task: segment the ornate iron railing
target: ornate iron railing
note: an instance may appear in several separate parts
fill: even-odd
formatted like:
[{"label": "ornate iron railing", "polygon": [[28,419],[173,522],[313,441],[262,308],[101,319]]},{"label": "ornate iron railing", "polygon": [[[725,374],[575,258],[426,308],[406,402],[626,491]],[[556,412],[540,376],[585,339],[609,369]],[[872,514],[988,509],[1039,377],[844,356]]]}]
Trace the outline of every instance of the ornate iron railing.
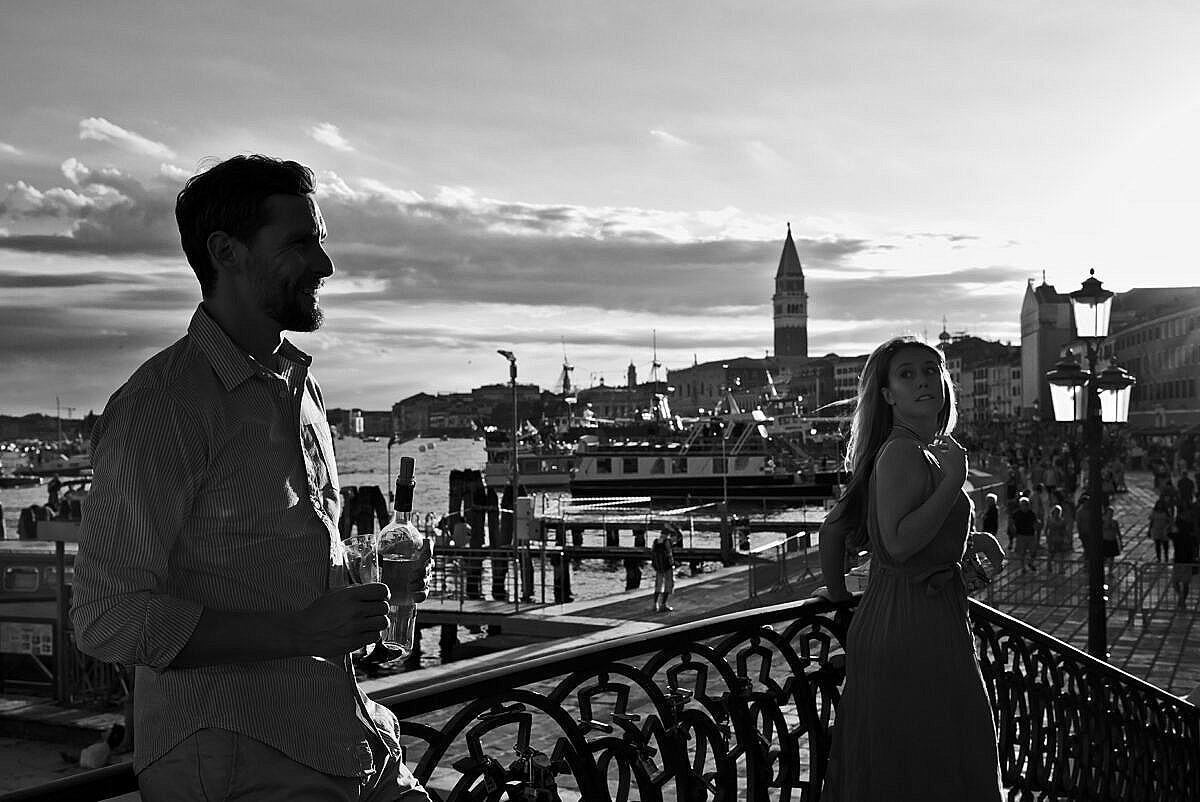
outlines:
[{"label": "ornate iron railing", "polygon": [[[837,605],[811,599],[738,613],[578,648],[379,699],[400,715],[410,763],[437,799],[448,800],[554,799],[611,800],[816,800],[822,780],[844,672],[842,647],[857,599]],[[995,708],[1004,782],[1013,800],[1142,800],[1164,802],[1200,799],[1200,714],[1195,707],[987,606],[971,601],[981,668]],[[134,782],[128,769],[110,771],[32,790],[24,799],[105,799]]]}]

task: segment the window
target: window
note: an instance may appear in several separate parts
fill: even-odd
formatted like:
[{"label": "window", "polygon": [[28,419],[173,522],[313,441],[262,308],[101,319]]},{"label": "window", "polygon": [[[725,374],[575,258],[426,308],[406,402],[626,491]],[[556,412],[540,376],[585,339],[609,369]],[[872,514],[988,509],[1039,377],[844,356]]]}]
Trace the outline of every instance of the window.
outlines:
[{"label": "window", "polygon": [[688,472],[687,459],[686,457],[676,457],[672,459],[672,463],[671,472],[675,474],[685,474]]},{"label": "window", "polygon": [[622,474],[636,474],[638,471],[638,461],[636,457],[626,457],[622,459]]},{"label": "window", "polygon": [[650,469],[650,474],[663,474],[665,471],[665,460],[661,457],[657,457],[652,463]]},{"label": "window", "polygon": [[596,472],[599,474],[612,474],[612,458],[604,457],[602,458],[597,458],[596,465]]},{"label": "window", "polygon": [[3,590],[10,592],[36,592],[39,588],[40,573],[36,567],[15,566],[5,568],[3,578]]},{"label": "window", "polygon": [[714,457],[712,461],[712,469],[713,473],[719,475],[727,472],[727,462],[725,457]]}]

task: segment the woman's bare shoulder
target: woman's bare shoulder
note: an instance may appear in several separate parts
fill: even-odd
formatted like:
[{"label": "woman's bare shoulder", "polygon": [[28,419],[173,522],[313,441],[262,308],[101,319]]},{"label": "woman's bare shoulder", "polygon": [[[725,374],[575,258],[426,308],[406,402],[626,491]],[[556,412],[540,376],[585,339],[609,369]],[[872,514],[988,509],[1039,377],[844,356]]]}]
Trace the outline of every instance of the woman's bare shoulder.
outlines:
[{"label": "woman's bare shoulder", "polygon": [[924,447],[916,441],[908,438],[897,438],[886,442],[881,448],[876,463],[876,469],[889,472],[900,471],[908,471],[928,465],[928,458]]}]

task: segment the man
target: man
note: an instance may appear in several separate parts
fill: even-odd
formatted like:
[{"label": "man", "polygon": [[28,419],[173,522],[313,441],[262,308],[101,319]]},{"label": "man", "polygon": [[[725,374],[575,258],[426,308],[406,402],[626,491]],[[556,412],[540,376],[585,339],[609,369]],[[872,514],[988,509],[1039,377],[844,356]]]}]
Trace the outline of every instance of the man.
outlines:
[{"label": "man", "polygon": [[674,524],[666,523],[662,528],[658,536],[651,544],[651,563],[655,573],[655,589],[653,603],[653,612],[670,612],[675,609],[667,603],[674,587],[674,578],[675,562],[673,549],[675,532],[679,530]]},{"label": "man", "polygon": [[1036,557],[1039,526],[1041,522],[1033,508],[1030,499],[1022,495],[1018,500],[1017,509],[1010,515],[1008,525],[1010,532],[1010,537],[1015,540],[1016,550],[1022,561],[1021,573],[1031,570],[1037,571]]},{"label": "man", "polygon": [[104,661],[135,664],[135,764],[143,800],[207,799],[206,793],[224,793],[223,799],[429,800],[402,761],[395,717],[366,698],[356,684],[348,654],[374,641],[386,622],[388,588],[376,583],[348,587],[338,530],[339,485],[320,388],[309,372],[310,358],[281,336],[282,331],[314,331],[322,322],[317,290],[335,270],[322,245],[326,232],[308,167],[260,156],[238,156],[191,178],[177,197],[176,216],[184,251],[203,292],[185,337],[145,362],[110,399],[92,439],[94,479],[83,513],[71,612],[81,650]]}]

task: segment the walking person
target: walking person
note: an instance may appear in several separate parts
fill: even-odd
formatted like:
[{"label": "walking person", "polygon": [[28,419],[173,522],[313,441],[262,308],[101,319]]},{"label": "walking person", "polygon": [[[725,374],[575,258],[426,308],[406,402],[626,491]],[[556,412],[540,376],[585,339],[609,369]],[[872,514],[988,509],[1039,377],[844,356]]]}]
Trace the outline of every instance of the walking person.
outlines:
[{"label": "walking person", "polygon": [[1084,556],[1086,560],[1091,550],[1095,545],[1094,541],[1095,536],[1092,530],[1091,510],[1092,500],[1088,491],[1084,491],[1079,497],[1075,515],[1076,527]]},{"label": "walking person", "polygon": [[1164,500],[1160,497],[1155,503],[1152,509],[1148,527],[1148,533],[1155,546],[1156,562],[1170,562],[1170,535],[1174,523]]},{"label": "walking person", "polygon": [[1114,507],[1107,505],[1104,509],[1101,530],[1101,547],[1109,583],[1113,583],[1113,571],[1116,557],[1120,555],[1123,548],[1120,523],[1115,519]]},{"label": "walking person", "polygon": [[[955,396],[942,353],[909,337],[883,343],[869,357],[861,375],[847,460],[852,480],[820,529],[821,564],[826,585],[818,594],[835,601],[849,597],[844,580],[845,554],[868,544],[872,555],[869,582],[849,627],[846,643],[846,683],[837,711],[822,802],[869,802],[897,800],[998,802],[1002,798],[996,732],[986,687],[976,658],[961,562],[971,533],[972,505],[963,488],[967,473],[966,453],[950,434],[956,422]],[[993,535],[974,533],[976,547],[998,566],[1004,554]]]},{"label": "walking person", "polygon": [[653,612],[670,612],[675,609],[668,604],[669,597],[673,591],[675,566],[674,550],[675,528],[672,524],[665,524],[651,546],[651,561],[655,574],[655,587],[653,605]]},{"label": "walking person", "polygon": [[1177,596],[1177,605],[1179,609],[1185,609],[1193,575],[1200,573],[1197,537],[1196,517],[1200,510],[1196,505],[1189,505],[1185,507],[1181,504],[1179,515],[1171,535],[1171,541],[1174,548],[1174,564],[1172,568],[1172,584]]},{"label": "walking person", "polygon": [[[81,522],[71,613],[80,650],[105,662],[135,664],[135,767],[143,800],[200,800],[217,791],[226,800],[301,799],[428,802],[429,797],[403,763],[396,717],[366,696],[356,683],[350,653],[373,642],[387,624],[388,587],[380,583],[350,585],[338,527],[340,498],[335,456],[320,389],[310,370],[311,358],[282,337],[282,331],[315,331],[323,321],[317,292],[335,270],[323,246],[327,228],[314,197],[313,174],[301,164],[259,156],[236,156],[190,179],[179,194],[175,211],[184,252],[199,280],[202,298],[184,337],[143,364],[110,398],[92,437],[94,477]],[[411,590],[423,599],[426,579],[417,572]]]},{"label": "walking person", "polygon": [[999,519],[998,498],[995,493],[987,493],[985,499],[986,506],[980,518],[978,529],[994,536],[998,535],[999,527]]},{"label": "walking person", "polygon": [[1016,541],[1016,551],[1021,562],[1021,573],[1025,573],[1030,570],[1036,571],[1038,566],[1036,560],[1038,541],[1038,532],[1040,521],[1033,509],[1029,497],[1022,496],[1018,501],[1017,509],[1009,517],[1008,525],[1010,537]]},{"label": "walking person", "polygon": [[1050,573],[1056,573],[1056,564],[1058,573],[1066,573],[1067,567],[1067,561],[1072,551],[1072,535],[1068,527],[1063,508],[1060,504],[1056,504],[1051,507],[1044,529],[1047,554],[1047,568]]}]

